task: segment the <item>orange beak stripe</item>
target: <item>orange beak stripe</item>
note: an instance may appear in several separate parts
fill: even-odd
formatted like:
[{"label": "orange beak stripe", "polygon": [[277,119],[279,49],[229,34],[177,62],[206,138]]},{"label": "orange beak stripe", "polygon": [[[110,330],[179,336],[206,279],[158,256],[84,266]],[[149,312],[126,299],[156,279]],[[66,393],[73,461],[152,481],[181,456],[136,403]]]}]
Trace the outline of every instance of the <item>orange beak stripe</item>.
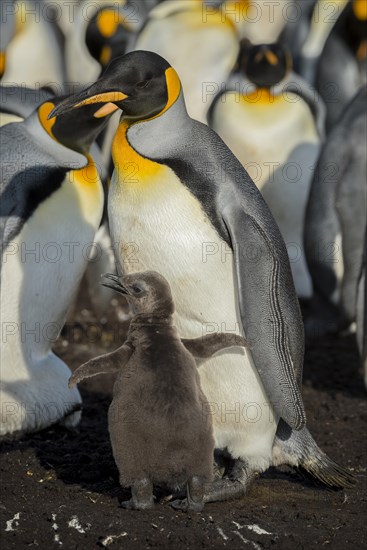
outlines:
[{"label": "orange beak stripe", "polygon": [[102,103],[117,102],[121,101],[127,98],[127,95],[120,92],[105,92],[107,93],[98,94],[82,101],[75,105],[75,107],[80,107],[86,105],[98,103]]},{"label": "orange beak stripe", "polygon": [[269,63],[274,66],[278,64],[278,59],[276,55],[270,50],[266,50],[265,55],[266,58]]}]

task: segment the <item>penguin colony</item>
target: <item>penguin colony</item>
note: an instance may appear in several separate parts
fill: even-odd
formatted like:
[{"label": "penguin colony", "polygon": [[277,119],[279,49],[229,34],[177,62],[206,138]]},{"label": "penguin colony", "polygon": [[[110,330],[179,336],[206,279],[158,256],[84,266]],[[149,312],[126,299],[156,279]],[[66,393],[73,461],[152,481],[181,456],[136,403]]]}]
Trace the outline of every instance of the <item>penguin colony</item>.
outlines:
[{"label": "penguin colony", "polygon": [[[89,263],[87,251],[97,242],[114,243],[114,254],[89,272],[89,286],[99,288],[99,274],[112,271],[113,288],[127,295],[133,317],[126,343],[115,352],[81,366],[71,379],[72,384],[103,370],[119,371],[109,416],[112,445],[123,485],[132,485],[132,500],[125,506],[145,508],[153,504],[152,483],[187,484],[187,501],[175,505],[201,510],[203,503],[243,496],[254,478],[269,467],[285,464],[301,468],[328,487],[347,487],[354,482],[349,472],[323,453],[308,431],[301,392],[305,328],[312,336],[345,330],[355,330],[367,384],[366,230],[367,180],[366,114],[367,4],[364,0],[342,0],[333,19],[318,16],[326,3],[318,0],[277,2],[270,19],[268,3],[261,0],[121,0],[115,3],[76,1],[71,17],[59,1],[1,1],[0,97],[1,169],[1,435],[36,431],[59,421],[75,427],[81,418],[81,397],[75,385],[69,389],[70,368],[52,352]],[[137,435],[112,420],[115,403],[130,399],[139,384],[130,392],[124,373],[127,367],[135,373],[156,362],[157,368],[144,382],[151,397],[166,383],[161,397],[181,402],[184,436],[173,452],[163,446],[171,440],[168,428],[146,448]],[[168,316],[161,335],[150,338],[149,327],[139,325],[141,303],[128,285],[138,279],[147,301],[161,291]],[[208,409],[201,471],[196,471],[195,444],[198,408]],[[210,463],[214,449],[231,459],[231,468],[213,481]],[[216,414],[215,403],[246,411],[252,403],[255,417]],[[144,455],[154,453],[145,473],[131,467],[132,457]],[[95,290],[92,302],[99,314],[108,308],[108,300]],[[149,432],[149,423],[142,407],[140,421]],[[163,426],[168,417],[155,415],[156,426]],[[223,334],[209,338],[213,325]],[[182,361],[169,360],[179,348]],[[197,397],[194,408],[188,403],[195,389]],[[191,386],[187,395],[176,380]],[[207,338],[219,354],[207,351]],[[201,357],[198,371],[192,356]],[[129,243],[135,243],[134,262]],[[306,315],[303,323],[300,302]]]}]

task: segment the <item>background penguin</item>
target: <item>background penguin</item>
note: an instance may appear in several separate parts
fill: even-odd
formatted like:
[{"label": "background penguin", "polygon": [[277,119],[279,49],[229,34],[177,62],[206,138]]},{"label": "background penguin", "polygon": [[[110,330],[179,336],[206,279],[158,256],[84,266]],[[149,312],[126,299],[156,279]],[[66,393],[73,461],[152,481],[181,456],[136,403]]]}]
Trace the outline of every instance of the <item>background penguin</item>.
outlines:
[{"label": "background penguin", "polygon": [[[82,93],[64,101],[50,115],[58,115],[84,104],[94,104],[104,94],[124,111],[113,145],[114,172],[109,193],[109,219],[113,241],[120,244],[116,249],[116,259],[120,270],[130,273],[146,269],[159,270],[170,283],[176,308],[175,323],[181,335],[194,339],[215,326],[245,335],[252,345],[251,349],[232,350],[206,360],[200,371],[201,383],[209,403],[222,403],[225,411],[238,408],[238,415],[219,413],[213,410],[214,434],[217,448],[228,450],[238,466],[232,479],[216,480],[206,495],[207,501],[242,495],[257,472],[263,471],[273,464],[287,463],[301,466],[328,486],[344,486],[350,484],[350,475],[321,452],[305,426],[305,414],[300,390],[303,358],[303,326],[284,241],[266,204],[245,170],[214,131],[187,116],[181,84],[176,72],[164,59],[150,52],[133,52],[112,63],[101,79]],[[136,252],[132,262],[126,243],[136,244]],[[131,163],[137,168],[131,175]],[[256,409],[249,413],[249,403]]]},{"label": "background penguin", "polygon": [[239,2],[236,0],[227,0],[223,5],[222,11],[229,16],[233,13],[234,22],[236,22],[240,37],[248,39],[255,44],[272,43],[278,40],[288,21],[294,17],[292,9],[297,0],[291,0],[271,2],[270,3],[266,0],[247,0]]},{"label": "background penguin", "polygon": [[349,1],[350,0],[339,0],[336,3],[332,4],[326,0],[317,0],[314,5],[310,18],[308,33],[295,58],[295,65],[296,71],[312,85],[315,85],[316,76],[318,63],[326,42],[336,23],[343,13]]},{"label": "background penguin", "polygon": [[[205,414],[211,409],[201,388],[196,364],[191,352],[198,357],[206,358],[226,347],[246,345],[244,338],[233,334],[212,334],[193,340],[181,340],[173,323],[174,304],[168,282],[159,274],[154,272],[145,272],[121,277],[106,275],[114,283],[106,285],[125,295],[134,314],[125,343],[116,351],[91,360],[77,369],[70,379],[70,386],[85,378],[108,372],[120,372],[114,387],[112,403],[109,410],[109,429],[114,457],[120,473],[121,486],[132,486],[132,500],[123,503],[123,507],[145,509],[153,507],[153,484],[163,483],[172,488],[178,488],[187,483],[187,507],[196,511],[202,510],[205,486],[212,478],[212,468],[214,449],[214,441],[210,414]],[[134,410],[134,423],[125,421]]]},{"label": "background penguin", "polygon": [[[89,152],[91,144],[105,123],[105,118],[96,118],[99,105],[89,106],[60,119],[47,120],[47,116],[59,100],[48,100],[23,122],[8,124],[1,128],[1,164],[2,168],[0,221],[1,239],[1,309],[2,327],[1,366],[1,391],[2,415],[0,427],[1,434],[17,431],[30,431],[43,428],[69,415],[81,405],[78,390],[69,391],[66,384],[71,371],[50,349],[64,324],[68,308],[73,301],[88,260],[88,251],[101,220],[104,198],[102,186],[96,165]],[[75,424],[79,418],[79,413],[70,417],[69,422]]]},{"label": "background penguin", "polygon": [[293,13],[287,6],[287,14],[288,16],[283,29],[277,39],[282,45],[284,47],[290,51],[294,61],[299,54],[299,53],[309,34],[312,16],[314,8],[318,1],[319,0],[296,0],[293,5]]},{"label": "background penguin", "polygon": [[304,215],[315,163],[319,153],[320,143],[323,132],[324,113],[322,109],[322,101],[305,82],[290,72],[292,62],[289,53],[279,44],[252,46],[243,42],[239,64],[242,78],[237,71],[231,78],[226,88],[214,101],[209,112],[209,124],[220,136],[245,167],[261,192],[279,226],[287,247],[297,294],[304,300],[312,296],[312,285],[305,258],[303,243]]},{"label": "background penguin", "polygon": [[364,85],[346,110],[338,123],[331,132],[321,153],[314,175],[305,220],[305,249],[308,263],[314,286],[315,296],[313,308],[305,325],[312,331],[334,330],[347,327],[355,320],[357,282],[360,274],[363,251],[364,234],[366,225],[367,191],[366,177],[367,155],[365,144],[367,129],[367,85]]},{"label": "background penguin", "polygon": [[346,7],[329,37],[318,63],[316,78],[316,85],[327,106],[327,117],[326,124],[327,132],[331,130],[362,85],[367,83],[367,2],[363,0],[352,0]]},{"label": "background penguin", "polygon": [[[16,26],[15,33],[6,50],[7,65],[2,80],[3,85],[8,83],[12,85],[17,84],[33,88],[49,86],[59,93],[62,93],[65,76],[65,69],[63,53],[63,38],[56,22],[52,20],[50,15],[52,11],[45,6],[41,0],[28,0],[26,1],[15,1],[13,7],[15,12]],[[7,7],[7,19],[14,16]]]},{"label": "background penguin", "polygon": [[[107,271],[113,271],[115,263],[109,231],[105,202],[104,217],[94,239],[95,247],[91,254],[86,273],[87,290],[93,311],[99,319],[105,316],[110,305],[113,294],[111,290],[103,287],[99,284],[101,274]],[[21,121],[32,113],[38,106],[49,98],[53,98],[54,94],[48,89],[32,89],[19,86],[0,86],[0,126],[13,122]],[[95,142],[91,148],[93,158],[97,165],[106,196],[108,176],[104,158],[97,144]],[[119,307],[116,311],[119,318],[125,319],[126,315]]]}]

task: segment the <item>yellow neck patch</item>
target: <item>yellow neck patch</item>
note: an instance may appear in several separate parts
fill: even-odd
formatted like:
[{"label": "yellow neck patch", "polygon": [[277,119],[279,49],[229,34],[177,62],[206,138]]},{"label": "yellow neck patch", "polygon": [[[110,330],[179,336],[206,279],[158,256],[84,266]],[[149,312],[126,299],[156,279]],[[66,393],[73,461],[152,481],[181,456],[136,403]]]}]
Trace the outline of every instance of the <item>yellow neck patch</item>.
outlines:
[{"label": "yellow neck patch", "polygon": [[112,50],[110,46],[106,45],[104,45],[101,51],[101,53],[99,59],[101,64],[105,66],[109,63],[112,55]]},{"label": "yellow neck patch", "polygon": [[91,155],[85,154],[88,160],[88,164],[84,167],[80,169],[71,171],[71,180],[93,191],[95,190],[96,186],[100,186],[100,177],[95,163]]},{"label": "yellow neck patch", "polygon": [[272,104],[282,99],[282,95],[275,95],[271,93],[269,89],[265,88],[259,88],[250,94],[243,95],[241,99],[247,103],[258,104],[262,106]]},{"label": "yellow neck patch", "polygon": [[166,70],[165,74],[168,94],[168,99],[165,107],[160,113],[143,121],[135,121],[131,122],[124,120],[120,123],[114,138],[112,146],[112,154],[114,165],[120,185],[125,186],[137,186],[150,183],[164,168],[162,165],[146,158],[140,155],[130,144],[127,137],[127,133],[130,126],[139,122],[147,122],[163,115],[176,101],[180,95],[181,85],[178,75],[174,69],[171,67]]},{"label": "yellow neck patch", "polygon": [[52,129],[56,121],[56,117],[53,118],[49,120],[47,118],[49,114],[55,106],[52,102],[46,102],[41,105],[38,110],[38,115],[40,122],[42,126],[50,137],[51,137],[56,141],[57,141],[54,135],[53,134]]}]

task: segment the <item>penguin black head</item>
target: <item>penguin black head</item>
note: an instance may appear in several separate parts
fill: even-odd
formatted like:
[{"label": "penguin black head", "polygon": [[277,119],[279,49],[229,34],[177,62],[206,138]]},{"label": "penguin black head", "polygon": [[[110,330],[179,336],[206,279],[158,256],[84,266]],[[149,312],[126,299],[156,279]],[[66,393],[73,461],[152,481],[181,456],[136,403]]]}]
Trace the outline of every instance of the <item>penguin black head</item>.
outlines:
[{"label": "penguin black head", "polygon": [[270,88],[283,80],[291,69],[292,65],[291,55],[282,45],[277,43],[260,45],[251,45],[248,41],[241,44],[241,51],[239,61],[239,69],[244,72],[247,78],[259,88]]},{"label": "penguin black head", "polygon": [[111,60],[124,54],[127,48],[129,42],[134,33],[129,24],[128,18],[120,11],[118,7],[112,5],[99,9],[88,24],[85,38],[87,47],[90,53],[101,65],[103,70],[107,67]]},{"label": "penguin black head", "polygon": [[89,152],[90,147],[104,127],[110,117],[109,112],[105,115],[96,117],[94,115],[103,106],[100,104],[86,105],[76,111],[67,112],[62,118],[57,116],[49,120],[49,115],[58,105],[68,98],[64,96],[62,97],[49,99],[41,104],[37,109],[39,121],[43,127],[52,138],[63,145],[77,152],[84,154]]},{"label": "penguin black head", "polygon": [[157,315],[157,314],[169,316],[173,314],[174,308],[170,286],[165,278],[157,272],[152,271],[143,272],[125,275],[120,277],[113,274],[107,274],[103,276],[113,282],[103,282],[102,285],[117,291],[125,296],[135,314],[140,314]]},{"label": "penguin black head", "polygon": [[61,102],[50,114],[50,118],[70,111],[85,105],[91,105],[97,103],[105,103],[103,107],[94,114],[95,117],[104,116],[119,108],[123,111],[125,118],[140,120],[149,118],[161,113],[171,105],[177,98],[181,89],[180,81],[176,73],[166,60],[154,53],[146,51],[135,51],[113,60],[100,79],[82,92]]}]

